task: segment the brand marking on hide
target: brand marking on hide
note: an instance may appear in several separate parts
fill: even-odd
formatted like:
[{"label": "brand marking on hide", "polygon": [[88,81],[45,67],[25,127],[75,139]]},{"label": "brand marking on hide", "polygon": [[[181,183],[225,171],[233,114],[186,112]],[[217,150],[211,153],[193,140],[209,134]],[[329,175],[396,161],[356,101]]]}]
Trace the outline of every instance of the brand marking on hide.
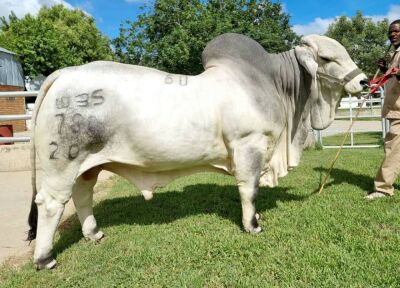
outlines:
[{"label": "brand marking on hide", "polygon": [[[87,108],[102,105],[105,101],[105,97],[101,94],[103,94],[103,90],[101,89],[97,89],[89,93],[82,93],[77,95],[73,97],[73,101],[72,101],[76,107],[85,108]],[[69,96],[63,96],[56,99],[56,108],[59,109],[63,109],[70,108],[71,104],[71,100]]]},{"label": "brand marking on hide", "polygon": [[64,124],[65,120],[65,114],[63,113],[58,113],[60,114],[56,114],[55,116],[60,118],[60,121],[58,127],[58,134],[61,134],[62,128]]},{"label": "brand marking on hide", "polygon": [[85,123],[85,120],[83,116],[79,113],[77,113],[72,116],[72,125],[70,125],[70,128],[73,133],[80,133],[81,129],[81,125],[82,127]]},{"label": "brand marking on hide", "polygon": [[68,159],[71,160],[75,159],[79,154],[80,150],[80,149],[78,144],[73,144],[69,146]]},{"label": "brand marking on hide", "polygon": [[89,105],[89,94],[87,93],[82,93],[84,94],[80,94],[76,96],[75,97],[75,101],[77,104],[77,106],[82,107],[88,107]]},{"label": "brand marking on hide", "polygon": [[53,146],[54,146],[55,149],[52,151],[51,152],[49,160],[50,159],[54,160],[58,159],[55,155],[56,151],[57,153],[58,148],[58,144],[54,141],[53,141],[48,145]]},{"label": "brand marking on hide", "polygon": [[70,98],[67,96],[63,96],[61,97],[56,99],[56,108],[59,109],[69,108],[70,104]]},{"label": "brand marking on hide", "polygon": [[165,77],[164,83],[165,81],[165,84],[174,84],[172,83],[176,82],[181,86],[187,86],[188,84],[188,76],[186,75],[177,75],[178,79],[173,80],[175,75],[169,74]]},{"label": "brand marking on hide", "polygon": [[88,93],[82,93],[71,98],[66,95],[56,99],[56,109],[63,109],[61,113],[55,113],[57,134],[60,137],[50,142],[49,159],[53,160],[62,159],[73,160],[78,157],[81,152],[86,151],[92,151],[92,153],[100,150],[107,141],[106,128],[103,122],[99,120],[96,116],[92,115],[94,112],[93,108],[100,106],[106,101],[101,88]]}]

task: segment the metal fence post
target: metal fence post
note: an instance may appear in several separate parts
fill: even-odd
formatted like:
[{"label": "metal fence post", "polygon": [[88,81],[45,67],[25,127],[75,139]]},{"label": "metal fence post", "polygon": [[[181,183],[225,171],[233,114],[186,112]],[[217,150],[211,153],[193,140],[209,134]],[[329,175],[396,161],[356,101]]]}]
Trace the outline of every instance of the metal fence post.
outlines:
[{"label": "metal fence post", "polygon": [[319,140],[321,144],[321,146],[323,146],[322,131],[320,130],[318,130],[319,136]]},{"label": "metal fence post", "polygon": [[[350,112],[349,110],[350,121],[350,125],[351,125],[353,121],[353,117],[352,96],[350,93],[348,96],[349,100]],[[351,128],[350,135],[350,146],[353,147],[354,145],[354,139],[353,128]]]},{"label": "metal fence post", "polygon": [[[382,127],[382,138],[384,139],[389,130],[389,121],[385,118],[382,117],[381,119]],[[384,100],[384,91],[382,87],[379,87],[379,92],[380,94],[381,106],[383,110]]]}]

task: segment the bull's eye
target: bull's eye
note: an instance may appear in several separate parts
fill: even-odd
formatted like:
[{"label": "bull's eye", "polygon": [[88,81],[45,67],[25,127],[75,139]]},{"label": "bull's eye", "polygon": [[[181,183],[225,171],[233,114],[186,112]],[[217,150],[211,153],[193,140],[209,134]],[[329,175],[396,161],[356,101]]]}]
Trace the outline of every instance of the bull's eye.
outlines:
[{"label": "bull's eye", "polygon": [[330,62],[331,60],[325,57],[320,57],[320,59],[326,62]]}]

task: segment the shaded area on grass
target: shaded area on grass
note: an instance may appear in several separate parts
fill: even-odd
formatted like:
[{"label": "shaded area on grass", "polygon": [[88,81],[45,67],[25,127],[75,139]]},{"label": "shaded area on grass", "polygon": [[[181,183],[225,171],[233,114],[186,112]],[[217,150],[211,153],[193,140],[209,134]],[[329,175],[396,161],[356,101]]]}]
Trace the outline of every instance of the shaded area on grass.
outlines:
[{"label": "shaded area on grass", "polygon": [[[150,201],[145,201],[142,196],[136,196],[118,197],[104,200],[97,205],[94,209],[94,215],[100,228],[125,224],[131,225],[136,224],[142,225],[165,224],[190,216],[202,214],[214,214],[227,219],[239,226],[242,227],[241,220],[242,210],[237,186],[231,185],[220,186],[215,184],[199,184],[186,186],[183,192],[174,191],[159,193],[155,193],[154,198]],[[277,202],[301,201],[308,197],[287,193],[290,188],[282,187],[269,188],[260,187],[256,200],[257,212],[263,212],[277,207]],[[54,250],[55,255],[61,253],[82,238],[78,221],[75,215],[66,220],[60,230],[60,239],[55,243]]]},{"label": "shaded area on grass", "polygon": [[[347,183],[351,185],[357,186],[364,191],[370,191],[374,188],[373,178],[370,177],[363,174],[355,173],[348,170],[336,168],[332,168],[327,184],[326,183],[325,188],[336,185]],[[315,167],[314,170],[320,172],[323,180],[324,179],[330,168],[319,167]],[[319,188],[314,192],[314,193],[318,192]]]}]

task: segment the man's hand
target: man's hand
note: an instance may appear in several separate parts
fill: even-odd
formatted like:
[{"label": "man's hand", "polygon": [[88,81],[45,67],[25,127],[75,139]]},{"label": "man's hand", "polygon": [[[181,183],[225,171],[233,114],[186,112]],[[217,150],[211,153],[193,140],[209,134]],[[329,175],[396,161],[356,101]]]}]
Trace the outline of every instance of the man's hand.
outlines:
[{"label": "man's hand", "polygon": [[387,69],[388,71],[386,60],[384,58],[380,58],[379,60],[378,58],[377,65],[382,73],[386,73]]},{"label": "man's hand", "polygon": [[400,68],[392,67],[391,66],[384,75],[373,79],[369,81],[369,86],[371,86],[371,89],[369,93],[372,94],[376,91],[391,79],[391,77],[396,76],[396,78],[400,80]]},{"label": "man's hand", "polygon": [[395,76],[399,82],[400,80],[400,68],[392,67],[391,66],[390,71],[388,68],[387,74],[392,75],[390,76]]}]

